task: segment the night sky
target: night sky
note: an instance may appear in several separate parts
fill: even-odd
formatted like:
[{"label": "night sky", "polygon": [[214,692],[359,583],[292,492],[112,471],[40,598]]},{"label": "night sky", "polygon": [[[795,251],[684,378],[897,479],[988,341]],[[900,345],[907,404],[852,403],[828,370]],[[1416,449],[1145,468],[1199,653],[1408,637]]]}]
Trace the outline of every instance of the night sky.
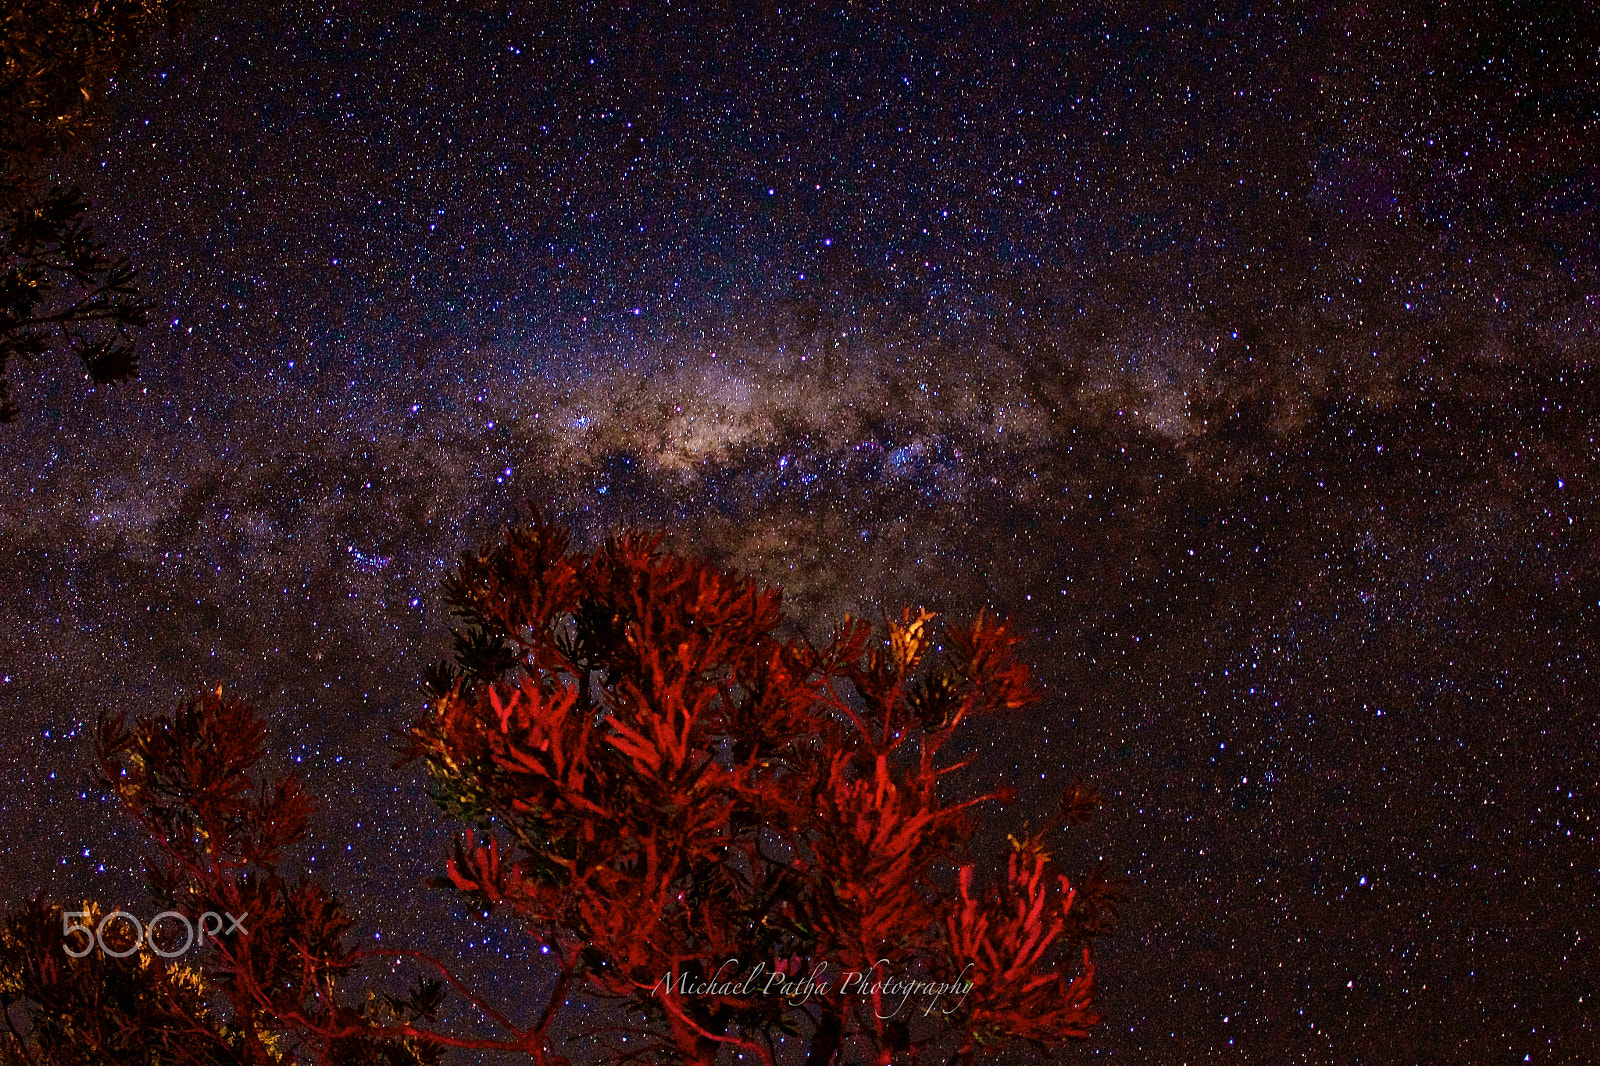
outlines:
[{"label": "night sky", "polygon": [[3,897],[101,898],[144,914],[138,834],[87,781],[87,729],[101,709],[147,714],[224,681],[270,717],[274,767],[295,770],[324,804],[304,857],[384,944],[433,946],[511,1005],[546,986],[532,942],[433,888],[450,832],[393,738],[425,705],[415,682],[449,645],[439,586],[453,560],[535,504],[590,545],[620,522],[666,529],[674,545],[783,585],[788,606],[819,635],[840,617],[919,604],[961,618],[989,605],[1021,627],[1047,697],[1017,717],[980,723],[956,788],[1013,783],[1021,799],[985,822],[995,839],[1082,774],[1105,794],[1102,816],[1060,847],[1069,870],[1104,859],[1129,880],[1124,922],[1099,958],[1106,1023],[1075,1055],[1141,1063],[1587,1063],[1600,1047],[1596,652],[1600,630],[1600,217],[1600,47],[1584,4],[1504,5],[1497,15],[1392,14],[1386,4],[1203,4],[1099,13],[1057,5],[325,3],[213,3],[116,86],[104,136],[59,171],[90,194],[100,234],[133,257],[159,310],[142,337],[140,381],[100,390],[52,367],[17,376],[22,421],[0,429],[0,772],[5,773]]}]

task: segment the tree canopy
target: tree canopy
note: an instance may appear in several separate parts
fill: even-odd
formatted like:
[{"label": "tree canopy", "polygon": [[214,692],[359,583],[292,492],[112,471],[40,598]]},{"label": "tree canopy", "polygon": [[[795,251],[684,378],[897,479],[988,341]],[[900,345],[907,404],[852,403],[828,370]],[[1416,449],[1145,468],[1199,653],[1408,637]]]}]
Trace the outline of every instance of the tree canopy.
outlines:
[{"label": "tree canopy", "polygon": [[[1054,860],[1049,834],[1089,817],[1097,797],[1076,783],[1044,825],[1010,833],[1003,869],[980,873],[972,842],[977,808],[1010,799],[1009,789],[956,799],[941,782],[958,764],[940,753],[967,722],[1013,712],[1038,698],[1010,628],[985,615],[936,635],[929,611],[908,609],[878,628],[847,616],[819,646],[783,615],[779,592],[663,550],[660,536],[623,532],[592,553],[572,552],[564,531],[536,520],[462,560],[446,588],[458,618],[454,659],[428,671],[429,710],[405,731],[408,756],[425,766],[436,803],[466,825],[443,862],[438,887],[511,912],[553,965],[542,1003],[493,1003],[422,950],[353,948],[347,938],[353,919],[317,880],[287,881],[280,856],[305,834],[312,803],[292,780],[259,781],[252,770],[265,751],[264,723],[222,689],[135,723],[105,718],[95,741],[98,773],[152,840],[151,889],[156,906],[204,931],[207,915],[249,915],[246,928],[214,928],[201,950],[181,952],[91,903],[74,912],[38,899],[14,911],[0,937],[0,995],[11,1027],[0,1035],[0,1057],[14,1063],[433,1063],[451,1047],[519,1052],[542,1066],[566,1063],[555,1024],[574,995],[610,1004],[580,1024],[591,1061],[711,1064],[729,1050],[760,1062],[974,1063],[1020,1042],[1048,1052],[1096,1025],[1094,939],[1109,930],[1118,898],[1101,870],[1070,881]],[[422,968],[423,980],[405,994],[352,993],[356,970],[400,958]],[[494,1037],[454,1036],[435,1021],[444,996],[459,996],[500,1029]]]},{"label": "tree canopy", "polygon": [[134,271],[124,256],[110,253],[85,221],[88,204],[78,189],[50,186],[40,175],[45,162],[83,145],[104,120],[104,98],[116,73],[125,67],[153,32],[177,19],[187,8],[180,0],[31,0],[0,12],[0,421],[13,421],[20,411],[12,398],[9,371],[19,361],[33,362],[53,350],[71,347],[91,382],[107,383],[129,379],[138,371],[129,331],[146,324],[151,306],[134,285]]}]

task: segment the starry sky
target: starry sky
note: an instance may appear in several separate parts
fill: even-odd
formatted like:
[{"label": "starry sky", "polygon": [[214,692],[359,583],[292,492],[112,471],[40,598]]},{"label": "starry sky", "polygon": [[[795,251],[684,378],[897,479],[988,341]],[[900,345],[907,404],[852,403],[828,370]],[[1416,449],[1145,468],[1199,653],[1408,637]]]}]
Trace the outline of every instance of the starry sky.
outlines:
[{"label": "starry sky", "polygon": [[1021,794],[987,829],[1042,811],[1080,774],[1104,793],[1102,816],[1060,848],[1070,869],[1104,858],[1129,881],[1125,921],[1100,956],[1105,1026],[1075,1055],[1138,1063],[1585,1062],[1600,1043],[1596,733],[1600,389],[1600,40],[1577,4],[1504,4],[1466,15],[1357,4],[553,4],[245,0],[209,6],[120,80],[103,137],[59,169],[92,197],[100,233],[132,256],[157,307],[137,384],[97,389],[48,368],[16,378],[22,421],[0,429],[0,689],[4,896],[140,901],[140,840],[87,779],[87,729],[101,709],[145,714],[224,681],[270,717],[274,768],[296,771],[325,805],[302,856],[361,915],[361,937],[433,946],[512,1005],[545,985],[528,941],[432,889],[452,827],[426,802],[415,767],[395,769],[395,732],[424,706],[415,682],[449,642],[438,588],[453,559],[535,504],[589,544],[621,522],[666,529],[674,545],[776,583],[808,627],[916,603],[960,618],[991,606],[1019,625],[1047,696],[1023,714],[975,729],[957,789],[1007,781]]}]

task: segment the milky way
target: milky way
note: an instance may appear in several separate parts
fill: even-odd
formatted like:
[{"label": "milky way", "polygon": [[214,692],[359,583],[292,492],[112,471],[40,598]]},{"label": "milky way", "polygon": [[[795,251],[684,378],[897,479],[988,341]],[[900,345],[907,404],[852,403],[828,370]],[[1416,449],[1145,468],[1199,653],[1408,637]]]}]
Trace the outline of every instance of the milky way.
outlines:
[{"label": "milky way", "polygon": [[393,769],[394,733],[423,705],[414,683],[449,644],[438,588],[453,559],[535,505],[590,543],[620,522],[666,529],[674,544],[775,582],[808,625],[914,603],[959,616],[992,606],[1020,624],[1049,698],[975,738],[960,788],[1001,777],[1019,787],[1019,821],[1081,774],[1105,793],[1103,816],[1062,850],[1123,872],[1131,897],[1100,968],[1107,1022],[1080,1053],[1139,1062],[1574,1062],[1596,1047],[1596,518],[1596,355],[1600,353],[1596,39],[1558,5],[1473,22],[1331,7],[1297,16],[1232,4],[1115,15],[789,9],[723,15],[684,6],[535,15],[541,5],[240,4],[204,13],[117,87],[107,136],[61,170],[90,193],[101,233],[133,255],[158,306],[137,385],[95,390],[46,370],[20,376],[0,513],[0,707],[8,714],[5,895],[139,900],[139,841],[86,779],[86,726],[102,708],[140,714],[224,681],[270,715],[274,754],[326,801],[305,856],[363,916],[361,935],[433,943],[512,1002],[543,975],[520,939],[431,888],[450,828],[425,800],[415,768]]}]

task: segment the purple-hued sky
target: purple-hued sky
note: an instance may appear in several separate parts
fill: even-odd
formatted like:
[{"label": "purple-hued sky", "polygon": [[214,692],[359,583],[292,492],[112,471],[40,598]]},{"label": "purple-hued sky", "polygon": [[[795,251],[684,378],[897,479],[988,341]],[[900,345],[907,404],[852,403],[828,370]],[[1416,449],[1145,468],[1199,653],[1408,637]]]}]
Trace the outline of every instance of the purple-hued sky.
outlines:
[{"label": "purple-hued sky", "polygon": [[532,943],[433,887],[452,826],[426,801],[417,767],[394,769],[394,733],[424,706],[415,682],[449,644],[438,588],[451,563],[533,502],[589,544],[619,522],[667,529],[673,544],[782,585],[791,611],[820,633],[839,617],[919,604],[959,617],[998,608],[1025,632],[1047,699],[974,734],[960,789],[1003,779],[1021,795],[987,830],[1042,812],[1080,774],[1105,794],[1102,817],[1061,845],[1070,869],[1104,858],[1130,882],[1124,923],[1099,958],[1105,1025],[1073,1055],[1134,1063],[1577,1063],[1600,1048],[1596,951],[1600,357],[1600,40],[1580,4],[1505,4],[1497,14],[1394,12],[1389,4],[989,5],[319,3],[212,4],[117,85],[105,134],[59,174],[86,188],[99,233],[132,256],[157,307],[136,384],[94,390],[49,368],[15,378],[22,421],[0,429],[0,630],[5,895],[140,901],[140,841],[87,779],[88,727],[102,708],[145,714],[224,681],[270,716],[275,764],[299,772],[324,808],[304,855],[385,943],[429,943],[513,1006],[545,983]]}]

